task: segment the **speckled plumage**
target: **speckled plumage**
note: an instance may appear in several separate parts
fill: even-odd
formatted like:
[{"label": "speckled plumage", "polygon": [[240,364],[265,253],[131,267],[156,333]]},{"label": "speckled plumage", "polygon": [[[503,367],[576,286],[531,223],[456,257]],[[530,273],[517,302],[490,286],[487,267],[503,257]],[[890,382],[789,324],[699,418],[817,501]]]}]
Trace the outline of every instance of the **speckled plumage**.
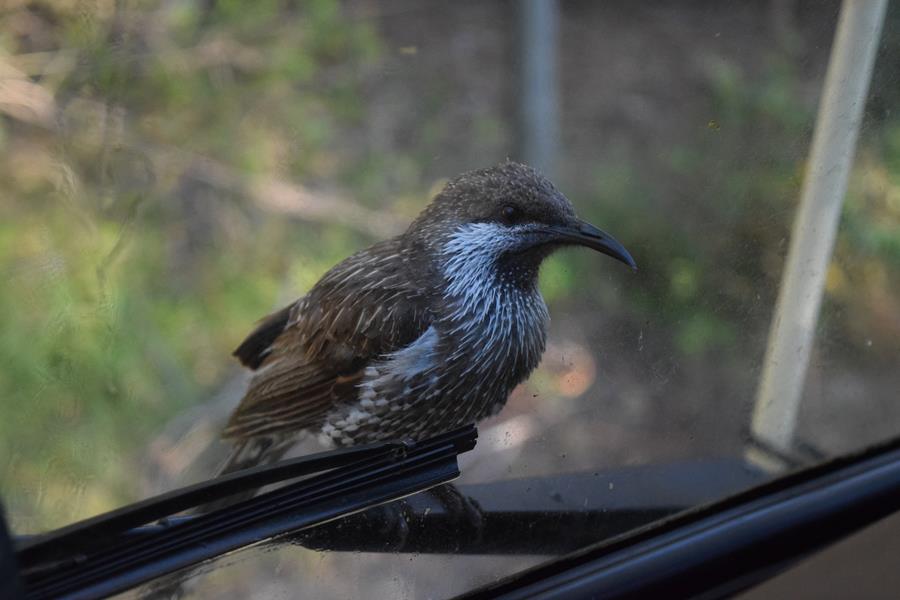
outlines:
[{"label": "speckled plumage", "polygon": [[223,436],[241,443],[261,439],[282,449],[297,432],[310,431],[327,444],[348,445],[380,440],[424,437],[477,421],[500,410],[513,388],[524,380],[538,364],[545,346],[547,310],[536,283],[540,262],[559,245],[582,242],[560,237],[562,228],[583,227],[570,204],[550,182],[528,166],[508,162],[492,168],[466,173],[448,183],[404,234],[362,250],[331,269],[303,298],[265,319],[234,353],[242,363],[255,371],[245,396],[226,426]]}]

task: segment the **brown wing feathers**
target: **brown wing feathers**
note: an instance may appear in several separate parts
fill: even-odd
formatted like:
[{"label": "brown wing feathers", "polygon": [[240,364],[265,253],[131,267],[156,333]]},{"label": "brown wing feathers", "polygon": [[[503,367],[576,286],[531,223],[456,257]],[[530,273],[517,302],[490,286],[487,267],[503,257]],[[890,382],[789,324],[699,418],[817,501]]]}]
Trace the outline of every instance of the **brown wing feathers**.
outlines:
[{"label": "brown wing feathers", "polygon": [[354,401],[365,367],[371,360],[411,343],[428,327],[428,315],[421,292],[397,269],[401,261],[387,259],[396,257],[396,240],[390,240],[352,256],[328,272],[306,297],[266,318],[234,352],[244,365],[256,371],[243,400],[233,414],[223,433],[226,438],[244,438],[271,433],[292,431],[319,426],[326,413],[338,403]]}]

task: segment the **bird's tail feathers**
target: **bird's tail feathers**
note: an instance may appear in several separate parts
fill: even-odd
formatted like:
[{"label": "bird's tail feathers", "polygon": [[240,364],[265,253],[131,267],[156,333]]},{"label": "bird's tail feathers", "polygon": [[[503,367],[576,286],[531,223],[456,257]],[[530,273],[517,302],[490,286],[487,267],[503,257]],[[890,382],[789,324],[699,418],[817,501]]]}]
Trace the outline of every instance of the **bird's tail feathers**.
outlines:
[{"label": "bird's tail feathers", "polygon": [[[235,444],[229,456],[219,470],[217,476],[225,475],[253,467],[267,465],[277,462],[294,446],[297,440],[295,436],[274,435],[270,436],[260,436],[239,441]],[[196,512],[202,514],[211,512],[250,498],[257,494],[259,489],[252,489],[205,504],[197,508]]]},{"label": "bird's tail feathers", "polygon": [[[249,468],[274,463],[281,459],[297,441],[296,436],[258,436],[235,443],[230,455],[218,472],[219,476]],[[178,600],[188,593],[188,581],[198,572],[195,567],[189,567],[181,571],[170,574],[153,581],[145,587],[139,596],[145,600]],[[206,514],[235,504],[253,497],[258,493],[260,489],[254,488],[196,507],[192,512],[199,515]]]}]

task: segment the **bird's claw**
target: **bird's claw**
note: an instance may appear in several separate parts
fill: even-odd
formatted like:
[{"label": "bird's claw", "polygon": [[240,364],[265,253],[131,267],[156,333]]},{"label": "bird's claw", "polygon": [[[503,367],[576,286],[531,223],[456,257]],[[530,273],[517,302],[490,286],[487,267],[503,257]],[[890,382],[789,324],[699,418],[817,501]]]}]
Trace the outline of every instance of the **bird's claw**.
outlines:
[{"label": "bird's claw", "polygon": [[379,533],[386,541],[386,545],[391,549],[395,551],[401,550],[405,545],[409,536],[410,531],[408,520],[410,510],[408,505],[404,500],[400,500],[387,504],[383,505],[378,509],[381,525]]},{"label": "bird's claw", "polygon": [[485,524],[484,512],[477,501],[464,494],[455,486],[451,484],[446,484],[433,489],[433,495],[445,509],[450,517],[455,519],[458,530],[464,535],[464,539],[474,544],[478,544],[482,539],[484,532]]}]

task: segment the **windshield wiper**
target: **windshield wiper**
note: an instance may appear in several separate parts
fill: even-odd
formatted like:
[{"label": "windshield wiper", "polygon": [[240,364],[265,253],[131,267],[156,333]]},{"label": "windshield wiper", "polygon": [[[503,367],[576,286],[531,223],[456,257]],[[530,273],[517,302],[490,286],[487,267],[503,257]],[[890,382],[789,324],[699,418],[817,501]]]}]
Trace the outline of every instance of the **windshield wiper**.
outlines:
[{"label": "windshield wiper", "polygon": [[[459,476],[457,455],[474,448],[477,432],[472,426],[416,443],[384,443],[324,453],[239,472],[171,492],[18,543],[17,554],[28,598],[53,598],[61,596],[96,598],[114,594],[237,548],[311,527],[445,483]],[[134,529],[172,517],[181,512],[243,491],[300,477],[304,479],[216,511],[186,519],[176,519],[143,529],[141,536],[133,536]]]}]

